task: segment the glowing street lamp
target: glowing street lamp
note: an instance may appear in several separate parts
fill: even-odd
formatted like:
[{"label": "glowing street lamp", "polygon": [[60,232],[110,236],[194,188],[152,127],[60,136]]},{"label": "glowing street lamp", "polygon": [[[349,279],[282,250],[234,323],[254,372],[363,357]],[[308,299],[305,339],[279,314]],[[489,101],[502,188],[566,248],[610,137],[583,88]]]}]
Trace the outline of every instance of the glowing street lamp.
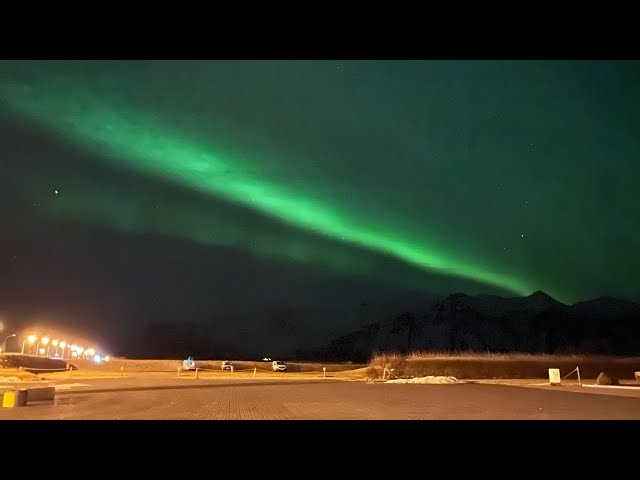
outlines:
[{"label": "glowing street lamp", "polygon": [[43,355],[45,354],[45,350],[44,348],[40,348],[39,351],[40,354]]},{"label": "glowing street lamp", "polygon": [[57,339],[53,339],[51,343],[56,349],[56,353],[55,351],[56,358],[58,355],[58,344],[59,344]]},{"label": "glowing street lamp", "polygon": [[41,343],[45,345],[49,342],[49,341],[48,337],[41,337],[43,338],[39,339],[36,345],[36,357],[40,351],[40,345]]},{"label": "glowing street lamp", "polygon": [[38,338],[34,335],[30,335],[23,341],[22,348],[22,354],[24,354],[25,344],[27,341],[32,345],[37,339]]},{"label": "glowing street lamp", "polygon": [[59,344],[62,349],[62,358],[64,358],[64,354],[66,345],[66,343],[65,341],[61,341]]},{"label": "glowing street lamp", "polygon": [[94,357],[95,353],[95,350],[93,348],[89,348],[88,350],[87,348],[86,354],[91,357]]},{"label": "glowing street lamp", "polygon": [[84,350],[82,347],[76,347],[76,352],[78,356],[78,358],[81,358],[82,352],[83,354]]}]

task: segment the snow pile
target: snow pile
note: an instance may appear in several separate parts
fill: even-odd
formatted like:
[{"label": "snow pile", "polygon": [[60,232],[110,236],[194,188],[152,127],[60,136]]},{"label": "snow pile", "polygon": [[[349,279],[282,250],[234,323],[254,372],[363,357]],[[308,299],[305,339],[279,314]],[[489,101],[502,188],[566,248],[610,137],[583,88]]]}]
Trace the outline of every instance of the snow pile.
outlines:
[{"label": "snow pile", "polygon": [[387,381],[386,383],[403,383],[426,384],[451,384],[460,383],[457,378],[449,376],[428,376],[424,377],[419,377],[408,379],[396,379]]},{"label": "snow pile", "polygon": [[7,377],[0,377],[0,382],[20,382],[21,380],[21,379],[15,376],[9,376]]}]

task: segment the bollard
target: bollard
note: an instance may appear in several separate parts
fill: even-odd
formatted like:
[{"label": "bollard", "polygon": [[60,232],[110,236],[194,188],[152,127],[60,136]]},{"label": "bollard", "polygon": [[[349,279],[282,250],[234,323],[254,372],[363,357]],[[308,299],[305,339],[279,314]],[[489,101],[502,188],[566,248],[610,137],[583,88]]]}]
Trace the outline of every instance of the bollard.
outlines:
[{"label": "bollard", "polygon": [[68,365],[69,373],[69,379],[73,378],[72,377],[72,366],[68,364],[66,365]]},{"label": "bollard", "polygon": [[254,380],[256,376],[256,372],[257,368],[255,367],[254,366],[253,378]]},{"label": "bollard", "polygon": [[323,367],[323,378],[326,378],[326,367]]},{"label": "bollard", "polygon": [[383,372],[382,380],[385,380],[386,372],[387,368],[386,370],[386,367],[384,367]]},{"label": "bollard", "polygon": [[197,379],[199,378],[198,373],[199,369],[197,368],[196,367],[195,374],[195,378]]},{"label": "bollard", "polygon": [[124,378],[124,368],[125,367],[121,366],[121,378]]},{"label": "bollard", "polygon": [[581,380],[580,376],[579,367],[578,365],[576,368],[578,379],[579,386],[581,386]]},{"label": "bollard", "polygon": [[28,395],[26,389],[14,391],[8,391],[4,393],[3,402],[3,407],[9,407],[9,408],[25,406],[27,405],[27,401]]},{"label": "bollard", "polygon": [[234,367],[235,366],[231,365],[231,373],[235,372],[234,371]]}]

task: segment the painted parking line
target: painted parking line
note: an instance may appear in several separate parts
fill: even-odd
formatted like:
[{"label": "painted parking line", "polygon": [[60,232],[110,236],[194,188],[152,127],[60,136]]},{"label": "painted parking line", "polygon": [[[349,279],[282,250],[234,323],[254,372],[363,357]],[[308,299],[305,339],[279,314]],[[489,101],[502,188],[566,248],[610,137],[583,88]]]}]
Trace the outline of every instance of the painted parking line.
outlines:
[{"label": "painted parking line", "polygon": [[640,386],[636,386],[606,385],[594,385],[584,384],[581,386],[585,387],[600,388],[605,388],[624,389],[628,389],[640,391]]},{"label": "painted parking line", "polygon": [[67,384],[57,384],[52,386],[54,386],[56,390],[64,390],[73,388],[78,387],[82,387],[91,386],[88,384],[74,383],[71,383]]}]

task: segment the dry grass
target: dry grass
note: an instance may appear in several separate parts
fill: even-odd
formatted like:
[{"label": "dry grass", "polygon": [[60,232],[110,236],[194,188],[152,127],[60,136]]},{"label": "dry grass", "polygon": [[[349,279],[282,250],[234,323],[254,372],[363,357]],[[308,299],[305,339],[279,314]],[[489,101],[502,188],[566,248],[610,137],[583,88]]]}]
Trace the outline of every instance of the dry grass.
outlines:
[{"label": "dry grass", "polygon": [[[586,358],[613,358],[603,355],[565,354],[528,353],[524,352],[498,352],[456,351],[452,352],[448,351],[435,351],[419,351],[413,352],[405,356],[407,360],[464,358],[465,359],[482,359],[505,360],[538,360],[545,361],[550,359],[555,360],[578,360]],[[394,357],[402,355],[394,353]]]},{"label": "dry grass", "polygon": [[392,353],[376,353],[372,358],[369,365],[380,370],[385,368],[394,370],[394,374],[399,377],[444,376],[452,376],[462,379],[548,378],[548,368],[559,368],[561,375],[566,375],[578,366],[581,374],[582,378],[595,378],[603,371],[619,378],[634,379],[634,371],[640,370],[640,358],[634,356],[630,358],[588,355],[560,355],[513,353],[469,352],[438,352],[428,351],[403,355]]},{"label": "dry grass", "polygon": [[5,379],[13,378],[17,378],[23,381],[35,381],[39,380],[38,375],[22,370],[14,369],[12,368],[0,369],[0,383],[5,383]]}]

